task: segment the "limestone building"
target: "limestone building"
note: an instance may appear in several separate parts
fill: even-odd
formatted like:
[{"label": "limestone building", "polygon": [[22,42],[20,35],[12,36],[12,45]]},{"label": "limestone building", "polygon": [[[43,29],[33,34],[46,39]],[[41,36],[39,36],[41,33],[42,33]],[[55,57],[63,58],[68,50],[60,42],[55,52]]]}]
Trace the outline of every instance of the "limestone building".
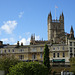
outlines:
[{"label": "limestone building", "polygon": [[65,33],[64,28],[64,16],[62,11],[62,16],[61,14],[59,20],[55,19],[57,20],[53,20],[52,17],[52,15],[50,11],[50,14],[48,16],[48,41],[53,41],[53,43],[58,43],[65,42],[65,35],[64,31]]},{"label": "limestone building", "polygon": [[4,43],[1,41],[0,42],[0,56],[1,58],[5,56],[12,56],[12,55],[16,58],[23,61],[38,61],[42,62],[43,60],[43,56],[45,42],[48,46],[49,48],[49,53],[50,61],[53,63],[61,63],[66,64],[66,63],[70,61],[68,60],[72,57],[75,57],[75,44],[74,31],[72,26],[71,29],[70,34],[65,33],[64,26],[64,17],[63,13],[60,15],[59,20],[55,19],[57,20],[52,20],[52,16],[51,11],[48,16],[48,40],[44,41],[45,40],[35,40],[35,35],[31,35],[30,45],[23,45],[23,44],[22,42],[20,46],[19,44],[19,40],[17,43],[17,45],[2,44]]}]

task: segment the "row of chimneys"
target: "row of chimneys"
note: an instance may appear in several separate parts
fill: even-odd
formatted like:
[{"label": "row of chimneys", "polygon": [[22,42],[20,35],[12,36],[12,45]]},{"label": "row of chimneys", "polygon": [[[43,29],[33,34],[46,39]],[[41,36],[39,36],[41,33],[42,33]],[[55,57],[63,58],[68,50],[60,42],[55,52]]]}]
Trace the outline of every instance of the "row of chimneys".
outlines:
[{"label": "row of chimneys", "polygon": [[[17,46],[19,46],[19,41],[17,41]],[[21,42],[21,46],[23,46],[23,42]]]},{"label": "row of chimneys", "polygon": [[[3,41],[0,41],[0,46],[4,45],[3,44]],[[17,46],[19,46],[19,41],[17,41]],[[23,46],[23,42],[21,42],[21,46]]]},{"label": "row of chimneys", "polygon": [[4,45],[3,44],[3,41],[0,41],[0,46]]}]

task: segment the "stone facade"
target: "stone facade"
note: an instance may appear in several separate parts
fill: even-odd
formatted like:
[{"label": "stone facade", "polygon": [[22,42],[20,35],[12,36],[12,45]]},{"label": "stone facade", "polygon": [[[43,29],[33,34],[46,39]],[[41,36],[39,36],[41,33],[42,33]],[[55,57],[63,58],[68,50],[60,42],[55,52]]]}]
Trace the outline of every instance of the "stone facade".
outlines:
[{"label": "stone facade", "polygon": [[68,48],[69,52],[68,53],[69,59],[73,57],[75,57],[75,39],[68,39]]},{"label": "stone facade", "polygon": [[64,16],[62,12],[62,16],[61,14],[59,20],[55,19],[57,20],[52,20],[52,15],[50,11],[50,14],[48,16],[48,41],[53,41],[53,43],[58,43],[65,42],[65,38],[64,29]]},{"label": "stone facade", "polygon": [[[0,57],[7,56],[11,56],[12,55],[16,58],[20,60],[27,61],[29,60],[30,61],[36,60],[41,61],[43,61],[44,45],[46,44],[42,44],[40,45],[30,45],[24,46],[20,46],[17,48],[16,49],[16,45],[12,45],[14,46],[10,45],[4,46],[4,48],[0,48]],[[67,58],[68,56],[68,49],[67,45],[63,44],[59,45],[60,44],[53,44],[51,47],[51,44],[48,44],[49,50],[49,56],[51,61],[54,59],[65,59],[65,62],[68,62]],[[55,54],[55,55],[54,56],[54,54]]]}]

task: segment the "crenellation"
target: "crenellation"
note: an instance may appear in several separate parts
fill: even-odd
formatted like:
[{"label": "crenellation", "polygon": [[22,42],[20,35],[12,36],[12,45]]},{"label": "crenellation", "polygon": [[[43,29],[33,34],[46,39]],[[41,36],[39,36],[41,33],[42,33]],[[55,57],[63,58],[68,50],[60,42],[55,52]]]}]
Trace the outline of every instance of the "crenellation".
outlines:
[{"label": "crenellation", "polygon": [[[64,31],[64,16],[62,12],[62,16],[61,14],[59,20],[56,19],[56,20],[52,20],[52,18],[51,19],[52,21],[49,22],[48,20],[49,24],[48,22],[48,40],[52,41],[50,40],[53,40],[54,44],[55,42],[58,43],[62,41],[61,38],[62,37],[64,36],[64,33],[61,37],[61,35]],[[65,42],[65,38],[64,41],[62,42]],[[50,19],[49,17],[48,19]],[[58,40],[59,39],[61,40]]]}]

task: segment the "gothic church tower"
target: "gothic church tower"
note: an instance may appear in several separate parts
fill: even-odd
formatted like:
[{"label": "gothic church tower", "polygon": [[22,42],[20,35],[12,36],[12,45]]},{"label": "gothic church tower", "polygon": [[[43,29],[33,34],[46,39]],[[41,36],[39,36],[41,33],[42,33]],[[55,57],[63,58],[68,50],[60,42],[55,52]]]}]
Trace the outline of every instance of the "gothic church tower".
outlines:
[{"label": "gothic church tower", "polygon": [[70,34],[70,38],[73,39],[74,39],[74,31],[72,25],[71,27]]},{"label": "gothic church tower", "polygon": [[55,19],[57,20],[52,20],[52,16],[51,11],[48,16],[48,41],[53,41],[54,43],[58,43],[65,42],[65,38],[64,27],[64,16],[62,11],[62,14],[60,16],[59,20]]}]

